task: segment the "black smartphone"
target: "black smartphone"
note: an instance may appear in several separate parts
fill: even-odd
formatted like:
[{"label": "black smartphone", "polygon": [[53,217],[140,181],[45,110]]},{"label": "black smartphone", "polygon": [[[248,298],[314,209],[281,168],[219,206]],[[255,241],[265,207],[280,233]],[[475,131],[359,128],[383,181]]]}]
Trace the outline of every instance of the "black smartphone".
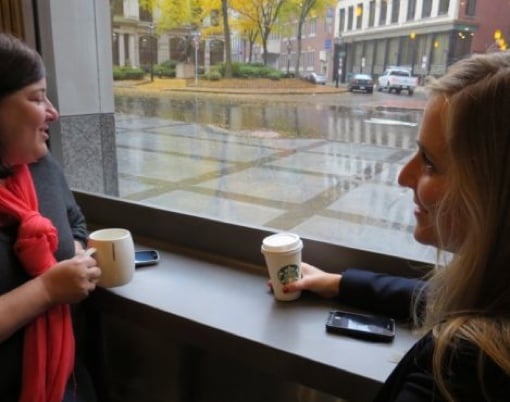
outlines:
[{"label": "black smartphone", "polygon": [[354,337],[366,340],[384,342],[390,342],[394,339],[395,333],[395,323],[394,319],[380,316],[359,314],[350,312],[340,311],[330,311],[326,323],[326,331]]},{"label": "black smartphone", "polygon": [[157,264],[158,263],[160,258],[159,253],[157,250],[137,250],[139,251],[135,251],[135,267],[139,267]]}]

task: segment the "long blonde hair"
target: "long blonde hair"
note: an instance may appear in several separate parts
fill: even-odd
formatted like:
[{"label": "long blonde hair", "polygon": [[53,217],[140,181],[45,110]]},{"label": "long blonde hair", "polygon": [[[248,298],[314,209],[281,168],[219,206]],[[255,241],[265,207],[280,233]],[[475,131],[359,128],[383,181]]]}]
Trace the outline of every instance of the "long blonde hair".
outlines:
[{"label": "long blonde hair", "polygon": [[471,56],[454,64],[444,76],[428,85],[432,95],[445,97],[444,127],[449,163],[447,175],[448,184],[445,195],[439,204],[436,219],[437,234],[440,248],[451,245],[448,233],[462,233],[460,244],[456,245],[453,256],[446,267],[440,267],[438,262],[427,288],[427,304],[424,322],[424,329],[432,329],[435,340],[433,368],[435,378],[440,390],[448,400],[455,401],[454,397],[448,390],[444,376],[446,368],[446,354],[461,340],[465,340],[479,347],[481,355],[486,354],[510,377],[510,52]]}]

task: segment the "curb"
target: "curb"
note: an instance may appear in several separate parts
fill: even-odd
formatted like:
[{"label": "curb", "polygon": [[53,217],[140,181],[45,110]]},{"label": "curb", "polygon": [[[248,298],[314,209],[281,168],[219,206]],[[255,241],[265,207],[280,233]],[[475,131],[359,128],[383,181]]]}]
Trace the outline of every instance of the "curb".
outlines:
[{"label": "curb", "polygon": [[346,90],[336,88],[329,90],[322,90],[318,91],[313,89],[269,89],[261,88],[256,90],[248,89],[220,88],[222,89],[210,88],[192,88],[189,87],[185,88],[166,88],[161,91],[189,92],[220,94],[231,94],[240,95],[244,94],[249,95],[272,94],[279,95],[289,95],[312,94],[338,94],[346,92]]}]

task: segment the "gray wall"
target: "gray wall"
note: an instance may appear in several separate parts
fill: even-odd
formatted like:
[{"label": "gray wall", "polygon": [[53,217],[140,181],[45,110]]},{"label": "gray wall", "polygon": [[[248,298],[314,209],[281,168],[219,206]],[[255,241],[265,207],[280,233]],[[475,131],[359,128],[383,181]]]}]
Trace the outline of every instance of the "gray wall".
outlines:
[{"label": "gray wall", "polygon": [[116,159],[111,42],[111,30],[109,2],[104,0],[49,0],[35,3],[36,36],[39,40],[41,53],[46,63],[48,75],[48,93],[51,100],[60,112],[61,116],[60,120],[52,126],[50,144],[52,152],[63,164],[67,178],[71,187],[93,192],[118,196],[117,166]]}]

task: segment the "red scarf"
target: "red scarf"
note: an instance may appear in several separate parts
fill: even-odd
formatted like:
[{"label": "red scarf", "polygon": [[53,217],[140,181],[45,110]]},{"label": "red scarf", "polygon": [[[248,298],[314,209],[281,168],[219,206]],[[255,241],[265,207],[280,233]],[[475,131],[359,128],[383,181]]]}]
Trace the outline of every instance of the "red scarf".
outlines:
[{"label": "red scarf", "polygon": [[[20,402],[62,402],[67,381],[73,371],[75,347],[73,330],[69,305],[57,305],[38,317],[26,326],[24,342],[22,389]],[[11,216],[20,222],[17,238],[14,247],[15,252],[27,273],[33,277],[41,274],[57,263],[54,254],[58,245],[57,230],[50,221],[38,212],[38,201],[31,175],[26,164],[16,168],[13,175],[5,180],[5,184],[0,186],[0,212]]]}]

